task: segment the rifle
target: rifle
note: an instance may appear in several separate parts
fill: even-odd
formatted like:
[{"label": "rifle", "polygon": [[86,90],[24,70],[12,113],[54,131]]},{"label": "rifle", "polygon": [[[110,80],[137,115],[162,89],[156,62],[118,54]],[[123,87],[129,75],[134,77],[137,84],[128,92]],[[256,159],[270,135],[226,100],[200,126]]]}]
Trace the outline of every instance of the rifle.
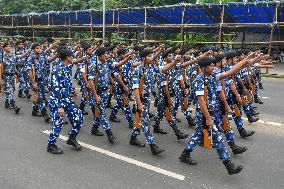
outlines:
[{"label": "rifle", "polygon": [[[213,144],[212,137],[212,130],[211,128],[211,132],[209,136],[208,127],[207,128],[205,118],[203,115],[204,122],[203,133],[204,147],[208,149],[212,149]],[[204,76],[204,93],[205,103],[208,108],[208,89],[205,83],[205,74]]]},{"label": "rifle", "polygon": [[[227,117],[224,105],[222,108],[221,106],[222,110],[222,119],[224,127],[224,129],[223,127],[224,131],[228,131],[232,129],[231,128],[228,120]],[[225,95],[226,94],[225,91],[226,93],[225,88],[225,82],[223,78],[221,81],[222,91]],[[223,71],[223,64],[221,61],[221,74]]]},{"label": "rifle", "polygon": [[[190,106],[189,105],[188,96],[184,96],[184,101],[183,108],[186,109]],[[183,73],[183,80],[185,84],[185,85],[187,89],[186,78],[186,68],[184,68]]]},{"label": "rifle", "polygon": [[[139,93],[140,97],[142,97],[144,86],[144,76],[142,73],[142,76],[140,78],[139,89]],[[136,123],[136,128],[140,128],[141,117],[141,113],[137,107],[136,116],[136,120],[135,125]],[[141,99],[142,101],[142,98]]]},{"label": "rifle", "polygon": [[[33,98],[33,102],[37,102],[38,100],[38,90],[35,90],[34,88]],[[33,77],[34,81],[36,81],[36,77],[35,74],[36,76],[35,68],[34,64],[32,64],[32,69]]]},{"label": "rifle", "polygon": [[[129,105],[129,101],[127,93],[126,95],[124,92],[122,96],[124,97],[122,98],[124,106],[128,106]],[[121,72],[121,70],[119,73],[121,77],[123,83],[124,79],[123,76]]]},{"label": "rifle", "polygon": [[[0,82],[0,95],[3,95],[4,93],[4,86],[2,82]],[[3,67],[1,62],[0,65],[0,79],[3,79],[2,75],[3,71]]]}]

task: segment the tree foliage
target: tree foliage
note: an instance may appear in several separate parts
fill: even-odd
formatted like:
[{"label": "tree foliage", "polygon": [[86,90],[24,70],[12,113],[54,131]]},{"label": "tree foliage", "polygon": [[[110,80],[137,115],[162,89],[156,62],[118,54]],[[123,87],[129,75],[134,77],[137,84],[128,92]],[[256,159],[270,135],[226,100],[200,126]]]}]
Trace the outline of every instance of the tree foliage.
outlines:
[{"label": "tree foliage", "polygon": [[[44,12],[52,10],[56,11],[63,10],[71,10],[94,9],[102,9],[102,0],[0,0],[0,5],[2,14],[28,13],[31,12]],[[106,6],[108,9],[115,8],[129,7],[152,6],[158,6],[175,4],[183,2],[188,3],[196,3],[197,0],[140,0],[106,0]],[[199,2],[219,2],[219,0],[199,0]],[[231,0],[221,0],[224,1],[233,1]],[[243,0],[236,0],[241,1]]]}]

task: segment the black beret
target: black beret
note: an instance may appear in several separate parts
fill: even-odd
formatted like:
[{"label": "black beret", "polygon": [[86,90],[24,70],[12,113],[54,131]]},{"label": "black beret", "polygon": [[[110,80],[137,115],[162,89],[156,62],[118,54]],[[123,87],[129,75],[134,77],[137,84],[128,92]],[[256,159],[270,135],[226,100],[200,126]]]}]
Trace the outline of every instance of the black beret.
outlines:
[{"label": "black beret", "polygon": [[18,41],[17,42],[16,40],[15,45],[18,45],[23,42],[20,40]]},{"label": "black beret", "polygon": [[171,49],[169,49],[165,51],[164,52],[162,55],[163,60],[165,58],[170,54],[172,53]]},{"label": "black beret", "polygon": [[84,50],[88,50],[86,49],[91,48],[91,45],[89,43],[84,42],[82,45],[82,47]]},{"label": "black beret", "polygon": [[9,45],[11,44],[9,42],[5,42],[3,45],[3,49],[4,48]]},{"label": "black beret", "polygon": [[41,42],[43,43],[48,42],[49,43],[53,43],[53,39],[51,38],[46,38]]},{"label": "black beret", "polygon": [[112,45],[108,47],[108,51],[112,51],[115,47],[116,48],[117,45]]},{"label": "black beret", "polygon": [[123,48],[119,49],[118,48],[117,55],[120,56],[126,53],[127,51],[127,49]]},{"label": "black beret", "polygon": [[147,55],[154,53],[152,52],[154,51],[145,49],[141,51],[139,55],[140,55],[141,59],[143,57],[149,56]]},{"label": "black beret", "polygon": [[73,55],[72,51],[69,50],[65,48],[60,48],[58,52],[59,52],[59,55],[62,60],[63,60],[67,57],[69,56],[73,56]]},{"label": "black beret", "polygon": [[177,46],[175,46],[171,48],[173,54],[179,47]]},{"label": "black beret", "polygon": [[110,42],[106,42],[104,45],[104,47],[105,47],[109,48],[111,45],[111,43]]},{"label": "black beret", "polygon": [[231,52],[227,52],[225,55],[226,58],[233,58],[239,55],[235,52],[233,51],[229,51]]},{"label": "black beret", "polygon": [[58,46],[61,47],[67,46],[66,45],[66,43],[64,42],[59,42]]},{"label": "black beret", "polygon": [[250,52],[251,51],[247,49],[246,48],[243,52],[244,55],[248,55]]},{"label": "black beret", "polygon": [[135,51],[139,51],[140,46],[139,48],[139,46],[134,46],[133,49]]},{"label": "black beret", "polygon": [[201,67],[205,67],[215,62],[215,58],[213,57],[207,57],[207,56],[202,58],[198,61],[198,65]]},{"label": "black beret", "polygon": [[99,47],[95,52],[96,55],[99,56],[104,55],[108,49],[104,47]]},{"label": "black beret", "polygon": [[37,47],[41,45],[38,43],[34,43],[33,45],[32,43],[31,49],[33,50]]},{"label": "black beret", "polygon": [[215,63],[217,63],[221,61],[225,58],[225,55],[221,54],[219,54],[215,56]]},{"label": "black beret", "polygon": [[203,51],[197,50],[193,52],[194,57],[195,56],[198,56],[199,53]]},{"label": "black beret", "polygon": [[180,48],[179,55],[183,55],[187,52],[189,51],[188,47],[183,47],[181,50]]}]

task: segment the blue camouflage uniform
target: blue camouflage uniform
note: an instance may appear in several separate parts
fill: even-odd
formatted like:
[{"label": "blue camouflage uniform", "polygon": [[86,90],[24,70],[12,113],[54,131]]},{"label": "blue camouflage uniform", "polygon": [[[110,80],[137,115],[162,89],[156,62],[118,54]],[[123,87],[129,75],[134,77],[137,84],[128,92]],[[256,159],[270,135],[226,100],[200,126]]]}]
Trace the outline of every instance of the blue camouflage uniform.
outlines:
[{"label": "blue camouflage uniform", "polygon": [[[234,83],[233,78],[235,76],[228,76],[230,77],[226,77],[225,80],[226,95],[228,99],[228,101],[232,114],[232,116],[237,127],[237,129],[241,129],[244,128],[244,122],[241,116],[236,116],[234,108],[234,104],[237,104],[236,96],[233,93],[230,88],[230,86],[234,84],[236,85],[236,83]],[[224,71],[228,71],[230,68],[230,66],[228,64],[224,66]]]},{"label": "blue camouflage uniform", "polygon": [[4,68],[3,72],[4,88],[5,100],[9,103],[15,102],[14,93],[15,89],[15,85],[16,63],[16,57],[13,53],[9,54],[3,52],[3,62]]},{"label": "blue camouflage uniform", "polygon": [[[149,112],[151,100],[151,95],[155,81],[155,73],[160,73],[162,72],[161,67],[146,66],[143,64],[141,64],[134,70],[133,75],[133,90],[135,89],[139,89],[140,80],[143,74],[144,78],[143,91],[141,98],[141,101],[144,107],[144,111],[141,114],[141,126],[144,132],[145,137],[148,144],[153,144],[154,136],[151,132],[150,127],[150,123]],[[140,134],[140,128],[133,127],[132,132],[132,136],[136,136]]]},{"label": "blue camouflage uniform", "polygon": [[[155,125],[159,125],[162,120],[162,119],[166,114],[165,109],[165,105],[167,105],[168,101],[167,97],[164,95],[163,88],[164,86],[168,86],[169,74],[168,72],[162,72],[158,73],[157,78],[158,76],[157,87],[157,111],[155,117],[154,116]],[[158,65],[159,67],[166,65],[166,62],[162,60],[159,60]],[[169,124],[172,126],[176,126],[173,121],[171,115],[171,120],[169,120]]]},{"label": "blue camouflage uniform", "polygon": [[97,58],[97,56],[92,56],[90,59],[88,67],[88,79],[92,81],[95,79],[96,83],[95,86],[96,84],[97,95],[101,98],[100,102],[96,102],[95,99],[91,93],[90,94],[90,106],[92,107],[97,103],[98,103],[99,110],[100,116],[98,117],[94,117],[94,119],[93,126],[97,128],[101,125],[105,131],[111,129],[111,125],[106,117],[106,107],[109,95],[109,82],[110,84],[109,75],[111,67],[111,63],[107,61],[104,63],[100,62]]},{"label": "blue camouflage uniform", "polygon": [[25,58],[21,58],[21,60],[18,56],[24,55],[23,54],[25,53],[25,49],[24,48],[22,49],[16,49],[15,54],[17,58],[17,65],[18,71],[19,75],[18,73],[19,85],[19,91],[20,93],[23,92],[27,93],[28,88],[27,83],[25,78],[26,70],[26,62]]},{"label": "blue camouflage uniform", "polygon": [[78,135],[79,131],[82,126],[83,122],[83,116],[81,111],[74,102],[71,96],[72,90],[72,71],[70,75],[70,65],[66,66],[61,62],[52,68],[51,79],[51,90],[49,102],[50,112],[51,117],[52,121],[52,127],[51,132],[48,139],[48,144],[55,144],[58,137],[63,126],[64,122],[63,116],[60,116],[58,112],[58,108],[63,108],[72,126],[72,128],[69,133],[69,135],[76,136]]},{"label": "blue camouflage uniform", "polygon": [[234,138],[234,133],[232,129],[225,131],[224,128],[223,117],[221,116],[225,115],[227,119],[228,119],[227,115],[225,111],[225,108],[222,101],[221,100],[218,96],[218,93],[222,91],[222,85],[220,80],[217,80],[215,79],[217,75],[221,73],[221,68],[214,67],[213,73],[214,77],[212,77],[213,81],[211,82],[215,82],[216,86],[216,97],[217,95],[216,102],[216,107],[214,113],[214,123],[215,125],[219,125],[223,130],[224,133],[226,137],[226,141],[229,142],[233,142],[235,137]]},{"label": "blue camouflage uniform", "polygon": [[[214,77],[216,78],[218,76],[212,76],[204,77],[204,73],[200,73],[196,78],[194,82],[194,89],[196,101],[196,118],[195,116],[196,127],[186,147],[188,150],[192,151],[198,143],[202,141],[203,139],[203,128],[205,125],[205,118],[201,110],[197,99],[197,96],[204,96],[204,85],[206,85],[208,90],[208,110],[211,112],[215,113],[216,107],[216,93],[215,91],[217,87],[215,82],[213,82],[217,80],[210,77]],[[217,129],[216,126],[213,126],[212,131],[213,148],[216,148],[220,160],[224,161],[230,159],[229,153],[228,152],[221,135],[220,134]]]},{"label": "blue camouflage uniform", "polygon": [[184,92],[179,82],[183,79],[183,74],[185,70],[181,67],[181,64],[184,62],[179,62],[178,65],[177,63],[173,69],[175,69],[175,73],[171,76],[170,80],[175,80],[171,83],[173,83],[175,90],[174,88],[175,93],[174,102],[173,108],[171,109],[171,113],[173,117],[173,120],[176,121],[176,117],[178,109],[181,105],[182,109],[182,111],[187,119],[188,119],[191,117],[191,113],[189,107],[185,108],[184,105],[184,99],[189,97],[185,97]]},{"label": "blue camouflage uniform", "polygon": [[119,60],[118,59],[112,63],[113,72],[114,78],[114,88],[115,92],[114,96],[116,100],[116,104],[114,105],[112,109],[112,113],[113,115],[117,115],[117,113],[120,108],[124,111],[126,119],[128,122],[132,121],[132,116],[129,104],[127,105],[124,104],[123,101],[124,96],[128,97],[128,94],[124,94],[122,87],[117,81],[117,78],[121,75],[123,79],[124,85],[125,83],[129,90],[131,89],[131,82],[132,64],[133,62],[132,61],[128,61],[119,68],[115,68],[116,64],[118,64]]},{"label": "blue camouflage uniform", "polygon": [[28,57],[27,64],[27,69],[28,73],[31,69],[32,71],[32,65],[34,65],[35,71],[35,73],[33,73],[35,77],[35,80],[37,84],[38,92],[38,98],[37,102],[33,102],[33,111],[36,112],[40,109],[41,109],[41,113],[43,114],[47,113],[44,98],[45,100],[45,77],[46,75],[45,70],[46,64],[49,64],[48,61],[47,57],[41,55],[37,56],[33,53]]}]

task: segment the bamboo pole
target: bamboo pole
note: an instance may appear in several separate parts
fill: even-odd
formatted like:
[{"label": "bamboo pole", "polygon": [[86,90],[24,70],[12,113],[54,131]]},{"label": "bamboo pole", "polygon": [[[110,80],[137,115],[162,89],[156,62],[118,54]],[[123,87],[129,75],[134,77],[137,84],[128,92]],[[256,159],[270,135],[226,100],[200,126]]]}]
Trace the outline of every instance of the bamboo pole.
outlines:
[{"label": "bamboo pole", "polygon": [[34,23],[33,16],[31,17],[32,19],[32,33],[33,41],[34,43],[35,35],[35,30]]},{"label": "bamboo pole", "polygon": [[144,34],[143,32],[144,36],[144,40],[146,40],[147,36],[146,32],[147,20],[147,9],[145,6],[144,13]]},{"label": "bamboo pole", "polygon": [[93,38],[93,13],[91,9],[90,14],[90,26],[91,38]]},{"label": "bamboo pole", "polygon": [[221,42],[222,40],[222,28],[224,21],[224,5],[222,5],[222,8],[220,18],[219,33],[218,37],[219,35],[219,40],[217,41]]},{"label": "bamboo pole", "polygon": [[182,10],[181,21],[181,25],[182,25],[180,33],[181,37],[182,44],[184,44],[184,26],[183,28],[184,22],[184,18],[185,10],[185,6],[182,6]]},{"label": "bamboo pole", "polygon": [[[68,38],[71,38],[71,23],[70,16],[69,14],[68,25]],[[69,42],[70,42],[70,41],[69,40]]]},{"label": "bamboo pole", "polygon": [[[271,31],[269,41],[268,54],[271,55],[272,51],[272,45],[271,41],[273,40],[273,35],[275,27],[275,22],[277,22],[278,12],[279,3],[278,1],[275,7],[274,17],[273,20],[273,24],[271,28]],[[267,68],[266,68],[266,72],[267,74],[269,69]]]}]

